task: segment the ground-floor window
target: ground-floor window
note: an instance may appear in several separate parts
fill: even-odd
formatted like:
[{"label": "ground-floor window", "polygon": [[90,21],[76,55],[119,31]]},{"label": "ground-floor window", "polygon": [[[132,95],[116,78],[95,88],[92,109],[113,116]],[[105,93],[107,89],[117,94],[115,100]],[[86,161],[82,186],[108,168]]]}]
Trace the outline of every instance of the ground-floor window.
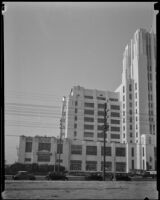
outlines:
[{"label": "ground-floor window", "polygon": [[97,171],[97,162],[95,161],[86,161],[86,170],[89,171]]},{"label": "ground-floor window", "polygon": [[38,155],[38,162],[50,162],[50,155]]},{"label": "ground-floor window", "polygon": [[132,160],[132,170],[134,170],[134,160]]},{"label": "ground-floor window", "polygon": [[[112,162],[105,162],[105,170],[108,171],[112,171]],[[104,162],[102,160],[101,165],[101,171],[103,171]]]},{"label": "ground-floor window", "polygon": [[121,172],[125,172],[126,170],[126,163],[124,162],[116,162],[116,171]]},{"label": "ground-floor window", "polygon": [[82,161],[80,160],[71,160],[70,163],[70,170],[81,170],[82,168]]}]

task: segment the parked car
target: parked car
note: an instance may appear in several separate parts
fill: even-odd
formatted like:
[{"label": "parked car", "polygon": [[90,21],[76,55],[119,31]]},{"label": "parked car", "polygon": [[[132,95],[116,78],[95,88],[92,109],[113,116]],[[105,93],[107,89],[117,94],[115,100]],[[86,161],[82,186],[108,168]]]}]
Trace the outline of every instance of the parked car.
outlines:
[{"label": "parked car", "polygon": [[50,171],[46,177],[45,176],[46,180],[68,180],[68,176],[67,178],[66,175],[63,173],[51,172]]},{"label": "parked car", "polygon": [[116,175],[116,180],[119,181],[131,181],[131,177],[126,173],[116,173],[115,177]]},{"label": "parked car", "polygon": [[90,174],[89,174],[85,176],[85,180],[97,180],[102,181],[103,179],[102,175],[98,173],[92,173]]},{"label": "parked car", "polygon": [[157,172],[155,171],[145,171],[142,176],[145,178],[156,178],[157,176]]},{"label": "parked car", "polygon": [[35,180],[36,179],[34,175],[29,173],[26,171],[18,171],[18,173],[17,174],[12,176],[12,179],[15,180]]}]

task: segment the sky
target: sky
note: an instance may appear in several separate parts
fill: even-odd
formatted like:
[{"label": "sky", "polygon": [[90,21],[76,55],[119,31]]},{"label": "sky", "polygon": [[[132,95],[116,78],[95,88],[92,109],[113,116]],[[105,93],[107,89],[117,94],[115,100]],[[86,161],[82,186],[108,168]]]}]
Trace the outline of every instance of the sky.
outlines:
[{"label": "sky", "polygon": [[150,31],[153,18],[153,2],[129,2],[127,3],[117,2],[47,2],[7,2],[6,5],[6,11],[4,14],[4,44],[5,96],[5,159],[7,163],[14,163],[17,159],[17,148],[19,144],[19,135],[33,136],[37,135],[56,136],[59,134],[59,125],[61,110],[62,96],[68,96],[72,87],[79,85],[88,89],[96,89],[110,91],[114,91],[121,83],[123,53],[126,46],[132,38],[135,32],[139,28],[144,28]]}]

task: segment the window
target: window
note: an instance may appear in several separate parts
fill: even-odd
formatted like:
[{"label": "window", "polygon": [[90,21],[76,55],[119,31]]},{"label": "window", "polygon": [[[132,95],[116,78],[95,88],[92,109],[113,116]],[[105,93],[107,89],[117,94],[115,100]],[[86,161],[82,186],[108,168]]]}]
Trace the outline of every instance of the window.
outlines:
[{"label": "window", "polygon": [[106,98],[104,97],[97,97],[98,100],[106,100]]},{"label": "window", "polygon": [[136,121],[138,121],[138,117],[136,115]]},{"label": "window", "polygon": [[120,139],[120,135],[118,134],[111,134],[111,138],[114,139]]},{"label": "window", "polygon": [[116,162],[116,171],[121,172],[125,172],[126,170],[126,163],[124,162]]},{"label": "window", "polygon": [[132,107],[132,103],[130,101],[129,106]]},{"label": "window", "polygon": [[130,130],[132,130],[132,125],[130,125]]},{"label": "window", "polygon": [[125,91],[125,87],[123,85],[123,94]]},{"label": "window", "polygon": [[125,133],[123,133],[123,138],[125,138]]},{"label": "window", "polygon": [[116,156],[123,157],[125,156],[125,148],[121,147],[116,147]]},{"label": "window", "polygon": [[25,162],[30,162],[31,160],[31,158],[25,158]]},{"label": "window", "polygon": [[84,122],[94,122],[94,118],[88,117],[84,117]]},{"label": "window", "polygon": [[38,155],[38,162],[50,162],[50,155],[49,155],[43,154],[45,155]]},{"label": "window", "polygon": [[51,143],[39,143],[38,150],[39,151],[45,150],[50,151],[51,147]]},{"label": "window", "polygon": [[143,169],[145,169],[145,163],[143,159]]},{"label": "window", "polygon": [[111,105],[111,109],[118,110],[120,110],[120,106],[118,105]]},{"label": "window", "polygon": [[75,108],[75,113],[77,113],[77,108]]},{"label": "window", "polygon": [[[104,133],[102,132],[100,133],[98,133],[97,136],[99,138],[104,138]],[[107,138],[107,134],[105,134],[106,139]]]},{"label": "window", "polygon": [[137,100],[135,103],[136,107],[137,105]]},{"label": "window", "polygon": [[125,131],[125,126],[123,126],[123,131]]},{"label": "window", "polygon": [[98,111],[98,116],[104,116],[105,112],[104,114],[104,111]]},{"label": "window", "polygon": [[76,129],[77,128],[77,124],[74,124],[74,128]]},{"label": "window", "polygon": [[89,130],[87,129],[93,130],[94,129],[94,125],[92,125],[84,124],[84,129],[86,129]]},{"label": "window", "polygon": [[70,163],[70,170],[81,170],[82,168],[82,161],[80,160],[71,160]]},{"label": "window", "polygon": [[58,143],[57,146],[57,153],[58,153],[62,154],[63,152],[63,144]]},{"label": "window", "polygon": [[132,122],[132,117],[130,117],[130,122]]},{"label": "window", "polygon": [[93,115],[94,115],[94,110],[84,110],[84,114]]},{"label": "window", "polygon": [[120,117],[120,113],[115,112],[111,112],[111,117]]},{"label": "window", "polygon": [[133,85],[129,84],[129,91],[132,91],[132,86]]},{"label": "window", "polygon": [[143,157],[144,155],[144,147],[142,148],[143,152]]},{"label": "window", "polygon": [[82,145],[71,145],[71,154],[77,154],[81,155],[82,153]]},{"label": "window", "polygon": [[134,160],[132,160],[132,170],[134,170]]},{"label": "window", "polygon": [[129,94],[129,98],[131,101],[132,97],[132,94]]},{"label": "window", "polygon": [[130,132],[130,137],[132,137],[132,132]]},{"label": "window", "polygon": [[111,127],[111,131],[115,132],[113,131],[118,132],[120,131],[120,127]]},{"label": "window", "polygon": [[25,151],[26,152],[32,152],[32,142],[26,142]]},{"label": "window", "polygon": [[120,124],[120,120],[115,120],[111,119],[111,124]]},{"label": "window", "polygon": [[77,136],[77,132],[75,130],[74,132],[74,137],[76,137]]},{"label": "window", "polygon": [[123,108],[125,108],[125,104],[123,104]]},{"label": "window", "polygon": [[129,114],[132,115],[132,110],[129,110]]},{"label": "window", "polygon": [[123,123],[125,123],[125,118],[123,118]]},{"label": "window", "polygon": [[[112,162],[105,162],[105,171],[112,171]],[[101,165],[101,171],[103,171],[104,166],[104,162],[102,160]]]},{"label": "window", "polygon": [[84,105],[85,107],[89,107],[94,108],[94,103],[86,103],[85,101]]},{"label": "window", "polygon": [[123,116],[125,116],[125,111],[123,111]]},{"label": "window", "polygon": [[135,83],[135,90],[137,90],[137,83]]},{"label": "window", "polygon": [[[111,147],[105,147],[105,154],[107,156],[111,156]],[[104,155],[104,147],[102,145],[101,148],[101,155]]]},{"label": "window", "polygon": [[125,96],[123,96],[123,101],[125,101]]},{"label": "window", "polygon": [[79,105],[78,104],[77,100],[76,102],[75,100],[75,106]]},{"label": "window", "polygon": [[84,96],[84,98],[89,99],[93,99],[93,96]]},{"label": "window", "polygon": [[137,98],[137,93],[135,93],[135,98]]},{"label": "window", "polygon": [[118,101],[118,99],[113,98],[109,98],[110,101]]},{"label": "window", "polygon": [[95,161],[86,161],[86,171],[97,171],[97,162]]},{"label": "window", "polygon": [[97,130],[104,130],[104,126],[102,124],[101,126],[97,126]]},{"label": "window", "polygon": [[86,155],[97,155],[97,146],[86,146]]},{"label": "window", "polygon": [[75,121],[77,121],[77,116],[75,116]]},{"label": "window", "polygon": [[138,125],[136,123],[136,129],[138,129]]},{"label": "window", "polygon": [[94,135],[94,133],[92,132],[84,132],[84,137],[93,137]]},{"label": "window", "polygon": [[102,118],[98,118],[97,121],[98,119],[98,123],[104,123],[104,119]]},{"label": "window", "polygon": [[134,147],[131,148],[131,154],[133,158],[134,156]]},{"label": "window", "polygon": [[136,137],[138,137],[138,132],[136,132]]},{"label": "window", "polygon": [[104,109],[105,105],[104,107],[104,104],[98,104],[98,108],[100,108]]}]

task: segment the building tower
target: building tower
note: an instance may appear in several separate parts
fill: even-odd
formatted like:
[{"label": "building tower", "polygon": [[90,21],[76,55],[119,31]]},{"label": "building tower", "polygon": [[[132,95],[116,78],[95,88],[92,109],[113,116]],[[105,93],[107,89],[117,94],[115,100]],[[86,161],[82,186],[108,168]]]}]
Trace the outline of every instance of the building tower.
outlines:
[{"label": "building tower", "polygon": [[120,99],[122,103],[122,143],[137,143],[137,169],[148,169],[155,168],[154,155],[154,150],[147,152],[147,147],[148,149],[151,144],[154,148],[156,145],[156,41],[155,34],[152,32],[150,33],[143,29],[138,29],[135,33],[133,38],[127,46],[126,46],[123,57],[123,62],[122,83],[120,87],[115,91],[120,91]]}]

